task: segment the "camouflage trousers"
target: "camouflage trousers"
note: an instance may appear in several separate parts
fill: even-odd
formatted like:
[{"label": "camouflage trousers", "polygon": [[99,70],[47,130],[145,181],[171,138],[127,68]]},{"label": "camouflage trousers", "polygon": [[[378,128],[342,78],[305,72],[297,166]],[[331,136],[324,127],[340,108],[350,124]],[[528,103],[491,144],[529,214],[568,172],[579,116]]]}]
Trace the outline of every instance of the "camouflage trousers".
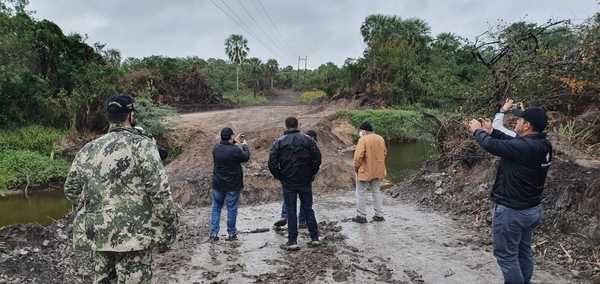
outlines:
[{"label": "camouflage trousers", "polygon": [[122,252],[96,251],[94,257],[95,265],[94,269],[95,273],[95,278],[94,283],[100,284],[119,283],[150,283],[152,276],[152,250],[140,250],[142,251]]}]

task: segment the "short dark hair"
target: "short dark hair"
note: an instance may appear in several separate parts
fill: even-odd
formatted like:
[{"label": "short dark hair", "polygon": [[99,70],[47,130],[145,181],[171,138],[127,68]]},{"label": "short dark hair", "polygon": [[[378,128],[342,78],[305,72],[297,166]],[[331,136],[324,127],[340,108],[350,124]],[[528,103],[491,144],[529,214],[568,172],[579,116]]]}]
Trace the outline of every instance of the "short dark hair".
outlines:
[{"label": "short dark hair", "polygon": [[108,119],[110,123],[124,123],[127,119],[127,118],[130,113],[114,113],[108,112],[107,115]]},{"label": "short dark hair", "polygon": [[294,117],[287,117],[285,121],[285,125],[287,129],[298,128],[298,120]]},{"label": "short dark hair", "polygon": [[364,122],[360,125],[359,129],[369,131],[367,132],[371,132],[373,131],[373,127],[370,122],[366,121]]}]

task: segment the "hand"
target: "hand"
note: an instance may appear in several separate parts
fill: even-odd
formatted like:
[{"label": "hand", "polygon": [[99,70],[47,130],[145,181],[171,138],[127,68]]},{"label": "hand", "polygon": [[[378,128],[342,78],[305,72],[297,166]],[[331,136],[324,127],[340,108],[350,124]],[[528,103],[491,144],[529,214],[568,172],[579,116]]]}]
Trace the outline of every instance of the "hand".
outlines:
[{"label": "hand", "polygon": [[507,98],[504,104],[501,109],[502,112],[507,112],[512,110],[513,108],[514,100],[509,98]]},{"label": "hand", "polygon": [[481,123],[480,121],[476,119],[472,119],[469,123],[468,125],[470,133],[473,134],[476,130],[481,129],[483,128]]},{"label": "hand", "polygon": [[481,124],[483,129],[486,133],[491,134],[493,130],[492,121],[490,119],[484,118],[485,119],[480,119]]}]

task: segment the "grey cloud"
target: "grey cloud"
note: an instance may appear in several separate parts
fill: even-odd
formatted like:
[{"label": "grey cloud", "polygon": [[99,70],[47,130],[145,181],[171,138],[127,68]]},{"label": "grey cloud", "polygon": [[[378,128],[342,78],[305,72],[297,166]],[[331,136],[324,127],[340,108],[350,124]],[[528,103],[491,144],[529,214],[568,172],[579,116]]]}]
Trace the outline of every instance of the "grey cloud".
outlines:
[{"label": "grey cloud", "polygon": [[[494,25],[499,18],[508,21],[525,20],[535,22],[544,22],[551,18],[570,18],[580,22],[600,10],[596,0],[563,1],[559,0],[516,0],[494,1],[466,0],[423,0],[419,1],[365,0],[307,0],[301,1],[261,0],[281,33],[277,33],[275,29],[263,15],[257,0],[212,0],[218,4],[224,1],[240,16],[245,24],[269,46],[271,41],[260,32],[265,29],[280,47],[274,53],[260,44],[257,39],[243,31],[237,24],[225,15],[208,0],[181,0],[163,1],[159,0],[129,1],[114,0],[94,1],[66,0],[31,0],[30,8],[36,11],[35,17],[49,19],[59,24],[66,33],[75,32],[89,35],[89,43],[98,42],[107,43],[109,47],[120,50],[124,57],[141,57],[150,55],[216,57],[224,58],[224,39],[232,33],[242,33],[249,39],[250,54],[265,60],[274,56],[280,61],[280,65],[296,65],[297,56],[308,56],[310,68],[329,61],[340,64],[348,57],[361,57],[364,46],[358,29],[366,16],[376,13],[421,18],[429,23],[434,35],[441,32],[452,32],[470,38],[486,30],[489,25]],[[244,5],[259,23],[262,30],[246,15],[239,1],[243,1]]]}]

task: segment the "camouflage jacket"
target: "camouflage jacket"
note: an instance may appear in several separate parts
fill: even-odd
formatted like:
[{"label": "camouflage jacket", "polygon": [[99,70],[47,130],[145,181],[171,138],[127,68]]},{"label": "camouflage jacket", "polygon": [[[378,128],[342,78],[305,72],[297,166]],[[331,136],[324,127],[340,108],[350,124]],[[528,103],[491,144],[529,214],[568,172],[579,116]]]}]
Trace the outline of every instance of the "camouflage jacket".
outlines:
[{"label": "camouflage jacket", "polygon": [[177,211],[172,199],[165,169],[160,159],[155,142],[135,129],[125,128],[112,128],[109,133],[85,145],[76,156],[66,180],[64,189],[67,199],[78,206],[73,226],[73,244],[76,249],[86,248],[98,251],[112,251],[123,252],[147,249],[156,246],[170,245],[175,240],[177,219]]}]

